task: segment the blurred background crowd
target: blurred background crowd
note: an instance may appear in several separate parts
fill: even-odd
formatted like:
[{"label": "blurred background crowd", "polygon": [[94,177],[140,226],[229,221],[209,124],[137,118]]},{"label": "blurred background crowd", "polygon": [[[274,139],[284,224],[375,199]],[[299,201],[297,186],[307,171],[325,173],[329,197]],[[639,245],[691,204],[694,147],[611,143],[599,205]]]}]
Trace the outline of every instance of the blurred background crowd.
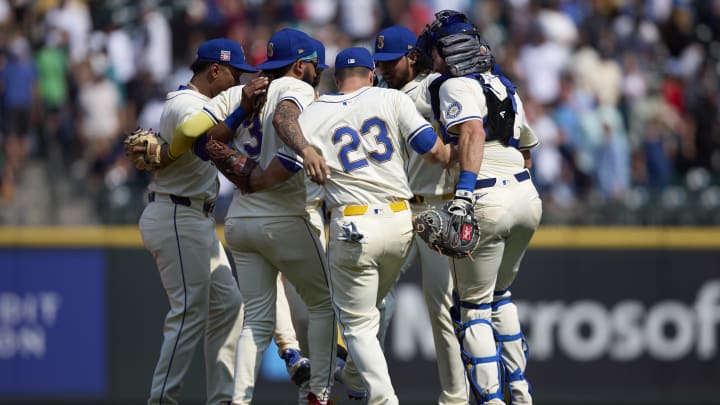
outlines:
[{"label": "blurred background crowd", "polygon": [[[604,0],[582,1],[542,0],[159,0],[0,0],[0,224],[135,224],[143,208],[148,175],[135,170],[122,153],[122,138],[137,126],[157,128],[165,93],[187,82],[198,43],[221,35],[241,42],[251,65],[264,61],[268,36],[284,26],[297,27],[325,43],[329,66],[340,49],[354,45],[371,47],[379,29],[398,23],[419,34],[437,10],[454,9],[470,15],[490,45],[503,72],[518,86],[529,120],[541,143],[534,151],[533,176],[544,201],[544,224],[720,225],[720,0]],[[324,73],[320,92],[333,91],[332,71]],[[233,190],[225,182],[222,191],[226,200]]]}]

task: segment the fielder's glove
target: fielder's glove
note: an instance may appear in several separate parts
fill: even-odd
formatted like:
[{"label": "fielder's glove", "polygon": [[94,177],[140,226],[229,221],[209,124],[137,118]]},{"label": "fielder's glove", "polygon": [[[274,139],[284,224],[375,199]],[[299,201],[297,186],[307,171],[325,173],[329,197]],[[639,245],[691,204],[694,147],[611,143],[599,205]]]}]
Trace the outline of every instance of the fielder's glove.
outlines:
[{"label": "fielder's glove", "polygon": [[222,174],[232,182],[243,193],[250,193],[253,191],[250,183],[250,176],[252,172],[257,166],[257,162],[244,156],[234,149],[221,142],[214,139],[209,139],[205,147],[207,156]]},{"label": "fielder's glove", "polygon": [[130,160],[138,170],[155,170],[160,166],[161,140],[158,134],[150,129],[141,128],[139,127],[125,138],[124,143],[125,152]]},{"label": "fielder's glove", "polygon": [[417,214],[413,220],[414,228],[417,234],[433,249],[444,255],[459,258],[469,257],[478,246],[480,235],[480,230],[478,222],[474,215],[474,211],[471,192],[458,191],[454,199],[446,204],[439,210],[435,209],[427,210]]}]

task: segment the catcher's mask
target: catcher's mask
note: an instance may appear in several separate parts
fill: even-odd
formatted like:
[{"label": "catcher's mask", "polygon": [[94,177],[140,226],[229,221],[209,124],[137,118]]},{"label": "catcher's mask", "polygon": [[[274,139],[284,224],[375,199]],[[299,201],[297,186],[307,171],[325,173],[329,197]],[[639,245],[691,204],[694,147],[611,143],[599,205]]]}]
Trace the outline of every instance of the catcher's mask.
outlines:
[{"label": "catcher's mask", "polygon": [[491,69],[494,63],[494,59],[490,47],[484,40],[480,39],[480,35],[476,26],[462,13],[452,10],[444,10],[435,14],[435,20],[431,23],[427,25],[419,36],[416,43],[416,48],[424,58],[432,60],[432,49],[436,47],[443,58],[448,56],[444,51],[440,39],[453,35],[468,35],[476,37],[481,44],[480,58],[481,62],[479,68],[481,73]]}]

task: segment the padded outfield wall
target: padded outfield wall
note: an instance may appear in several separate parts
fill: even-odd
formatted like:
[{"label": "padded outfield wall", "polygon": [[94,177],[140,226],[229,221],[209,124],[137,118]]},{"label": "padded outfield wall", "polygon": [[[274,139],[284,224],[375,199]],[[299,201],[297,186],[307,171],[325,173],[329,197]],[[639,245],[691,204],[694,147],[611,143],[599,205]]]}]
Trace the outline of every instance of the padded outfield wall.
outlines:
[{"label": "padded outfield wall", "polygon": [[[720,228],[567,228],[542,227],[534,239],[512,293],[519,306],[530,347],[529,371],[538,404],[665,403],[719,403],[720,387]],[[168,305],[150,254],[144,250],[136,227],[96,228],[0,228],[0,404],[41,402],[138,404],[144,402],[162,337],[162,321]],[[432,338],[420,287],[420,269],[414,268],[402,277],[397,292],[397,309],[386,344],[392,377],[402,404],[433,404],[439,389]],[[271,348],[262,366],[262,376],[256,391],[257,404],[293,404],[295,387],[287,379],[283,364]],[[204,387],[200,349],[183,388],[187,403],[201,403]]]}]

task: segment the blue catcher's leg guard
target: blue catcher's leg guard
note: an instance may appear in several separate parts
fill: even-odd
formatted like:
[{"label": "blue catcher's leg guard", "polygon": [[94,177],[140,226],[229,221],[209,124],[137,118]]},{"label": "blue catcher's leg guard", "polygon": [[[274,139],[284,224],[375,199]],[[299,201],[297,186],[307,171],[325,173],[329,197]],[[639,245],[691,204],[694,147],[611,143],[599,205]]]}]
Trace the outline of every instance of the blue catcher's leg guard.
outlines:
[{"label": "blue catcher's leg guard", "polygon": [[[503,404],[503,391],[502,386],[503,370],[500,359],[500,346],[496,346],[493,334],[493,329],[491,321],[482,317],[483,312],[489,312],[491,304],[476,304],[460,301],[457,295],[453,293],[454,304],[450,309],[451,316],[460,346],[462,360],[465,366],[470,387],[477,404]],[[491,356],[474,357],[473,353],[487,351],[487,346],[492,346],[494,352]],[[462,323],[461,316],[461,308],[466,308],[468,321]]]},{"label": "blue catcher's leg guard", "polygon": [[495,291],[492,307],[492,322],[495,333],[495,339],[498,343],[502,363],[504,371],[504,380],[508,385],[510,396],[510,405],[527,405],[532,404],[532,390],[525,376],[528,354],[528,345],[522,333],[516,306],[512,303],[510,290]]}]

